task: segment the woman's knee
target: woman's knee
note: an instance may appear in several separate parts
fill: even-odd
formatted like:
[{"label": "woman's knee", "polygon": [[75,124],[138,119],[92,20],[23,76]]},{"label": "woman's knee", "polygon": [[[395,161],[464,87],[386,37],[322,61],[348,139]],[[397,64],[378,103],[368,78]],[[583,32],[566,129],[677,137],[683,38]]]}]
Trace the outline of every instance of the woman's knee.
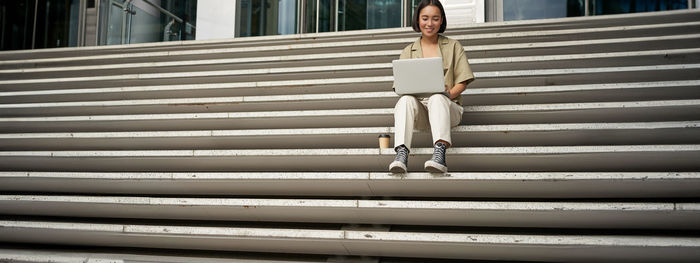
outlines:
[{"label": "woman's knee", "polygon": [[438,104],[445,105],[449,105],[451,101],[451,100],[444,95],[442,94],[434,94],[430,96],[428,100],[428,105]]},{"label": "woman's knee", "polygon": [[417,105],[418,101],[417,100],[414,96],[408,95],[402,95],[397,102],[395,107],[397,108],[400,106],[412,106]]}]

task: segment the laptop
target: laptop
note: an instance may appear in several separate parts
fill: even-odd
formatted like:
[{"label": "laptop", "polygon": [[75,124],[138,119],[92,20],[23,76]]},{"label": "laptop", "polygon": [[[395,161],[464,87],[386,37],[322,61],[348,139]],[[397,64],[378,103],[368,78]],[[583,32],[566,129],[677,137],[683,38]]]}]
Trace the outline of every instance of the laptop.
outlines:
[{"label": "laptop", "polygon": [[393,67],[394,82],[395,92],[400,95],[427,95],[445,92],[442,62],[442,57],[433,57],[431,58],[404,59],[392,61]]}]

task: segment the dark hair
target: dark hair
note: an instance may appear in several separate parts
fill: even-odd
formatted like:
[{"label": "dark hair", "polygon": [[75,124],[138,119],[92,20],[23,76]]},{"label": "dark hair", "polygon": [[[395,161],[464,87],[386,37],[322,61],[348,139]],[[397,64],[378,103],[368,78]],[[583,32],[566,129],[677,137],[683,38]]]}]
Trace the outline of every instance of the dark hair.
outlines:
[{"label": "dark hair", "polygon": [[442,18],[442,23],[438,32],[439,33],[443,33],[446,29],[447,22],[445,12],[443,7],[439,0],[422,0],[417,6],[415,11],[413,15],[412,28],[417,32],[421,32],[419,24],[420,11],[427,6],[433,5],[439,8]]}]

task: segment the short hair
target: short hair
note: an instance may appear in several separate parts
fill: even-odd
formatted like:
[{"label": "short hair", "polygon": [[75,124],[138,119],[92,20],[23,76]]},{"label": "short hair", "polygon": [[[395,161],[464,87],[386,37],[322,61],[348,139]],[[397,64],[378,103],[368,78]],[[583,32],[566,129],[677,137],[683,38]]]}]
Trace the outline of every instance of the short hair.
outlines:
[{"label": "short hair", "polygon": [[446,29],[447,24],[445,12],[443,7],[439,0],[421,0],[417,6],[415,11],[413,15],[412,28],[417,32],[421,32],[419,24],[420,11],[427,6],[433,5],[439,8],[442,18],[442,23],[438,32],[439,33],[443,33]]}]

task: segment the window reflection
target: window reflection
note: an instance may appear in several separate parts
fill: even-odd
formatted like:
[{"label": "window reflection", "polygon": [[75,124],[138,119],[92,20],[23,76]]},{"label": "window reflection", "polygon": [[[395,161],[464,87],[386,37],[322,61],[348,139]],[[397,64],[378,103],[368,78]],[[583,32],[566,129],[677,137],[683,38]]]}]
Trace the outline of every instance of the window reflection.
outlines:
[{"label": "window reflection", "polygon": [[617,14],[626,13],[648,12],[683,9],[688,9],[688,0],[594,0],[591,2],[593,15]]},{"label": "window reflection", "polygon": [[339,31],[354,30],[359,30],[367,28],[367,0],[341,0],[338,5],[342,6],[343,16],[339,16]]},{"label": "window reflection", "polygon": [[600,15],[630,13],[660,11],[683,9],[689,8],[687,0],[502,0],[503,17],[503,21],[552,18],[583,16],[586,15],[586,5],[588,2],[589,8],[588,15]]},{"label": "window reflection", "polygon": [[367,29],[385,28],[397,27],[401,26],[401,0],[376,0],[374,1],[369,1],[367,9]]},{"label": "window reflection", "polygon": [[32,45],[35,4],[35,0],[2,0],[0,3],[0,16],[2,19],[2,24],[0,40],[0,50],[7,50],[30,49],[33,47]]},{"label": "window reflection", "polygon": [[258,36],[269,35],[292,34],[297,32],[296,22],[297,18],[297,0],[241,0],[237,2],[237,14],[238,20],[237,29],[237,36]]},{"label": "window reflection", "polygon": [[100,0],[99,44],[123,44],[186,40],[195,39],[195,28],[197,0],[133,0],[129,1],[121,0]]},{"label": "window reflection", "polygon": [[503,0],[503,17],[504,21],[518,20],[535,19],[555,18],[566,17],[580,16],[584,15],[584,6],[585,4],[583,0]]},{"label": "window reflection", "polygon": [[[261,0],[239,0],[237,6],[237,36],[254,36],[284,34],[324,32],[400,27],[401,23],[403,0]],[[298,21],[302,22],[301,26],[297,27]]]},{"label": "window reflection", "polygon": [[339,31],[369,29],[401,27],[401,0],[374,0],[370,1],[364,0],[340,0],[339,3],[339,18]]}]

